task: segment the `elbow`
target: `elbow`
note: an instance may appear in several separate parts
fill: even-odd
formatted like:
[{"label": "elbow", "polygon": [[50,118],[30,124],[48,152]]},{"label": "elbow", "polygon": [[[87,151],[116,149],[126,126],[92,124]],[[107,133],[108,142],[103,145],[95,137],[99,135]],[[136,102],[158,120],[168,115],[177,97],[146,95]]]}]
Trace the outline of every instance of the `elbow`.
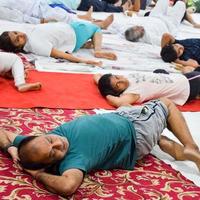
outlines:
[{"label": "elbow", "polygon": [[61,194],[62,192],[62,196],[67,197],[71,195],[76,192],[76,191],[78,188],[76,184],[65,184],[67,185],[63,186],[62,190]]}]

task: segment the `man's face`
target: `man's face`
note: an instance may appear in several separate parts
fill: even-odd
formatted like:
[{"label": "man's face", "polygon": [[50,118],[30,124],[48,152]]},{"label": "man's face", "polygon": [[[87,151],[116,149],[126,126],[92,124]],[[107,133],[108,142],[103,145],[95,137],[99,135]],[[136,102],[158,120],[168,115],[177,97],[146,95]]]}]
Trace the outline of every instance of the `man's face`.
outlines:
[{"label": "man's face", "polygon": [[138,38],[138,39],[143,37],[145,32],[144,28],[142,27],[144,26],[134,26],[133,29],[136,34],[137,34]]},{"label": "man's face", "polygon": [[121,75],[112,75],[110,79],[112,87],[113,87],[115,91],[119,92],[123,92],[124,90],[128,88],[129,84],[129,83],[128,79]]},{"label": "man's face", "polygon": [[21,32],[15,31],[10,31],[8,34],[13,45],[18,48],[21,49],[23,48],[25,44],[26,44],[27,38],[26,34]]},{"label": "man's face", "polygon": [[48,135],[41,136],[36,138],[29,143],[27,145],[27,150],[32,161],[37,163],[50,164],[56,163],[58,161],[63,159],[66,154],[69,147],[69,145],[68,140],[64,137],[52,134],[46,134]]},{"label": "man's face", "polygon": [[184,50],[184,46],[180,44],[175,43],[177,44],[173,44],[174,50],[176,51],[177,55],[177,57],[179,57],[183,54]]}]

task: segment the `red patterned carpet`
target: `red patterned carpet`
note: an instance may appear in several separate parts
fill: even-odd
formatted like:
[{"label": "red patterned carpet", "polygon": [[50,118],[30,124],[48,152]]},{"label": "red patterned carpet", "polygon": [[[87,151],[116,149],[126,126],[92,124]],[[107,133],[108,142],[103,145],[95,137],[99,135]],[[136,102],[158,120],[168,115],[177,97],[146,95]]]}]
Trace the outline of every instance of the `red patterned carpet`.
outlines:
[{"label": "red patterned carpet", "polygon": [[[152,200],[171,200],[175,199],[186,200],[200,200],[200,188],[196,186],[190,181],[183,177],[181,174],[153,156],[149,155],[143,161],[143,163],[138,163],[133,171],[120,170],[104,171],[93,172],[86,176],[83,183],[79,189],[70,199],[77,200],[86,199],[100,200],[104,199],[113,200],[138,200],[136,199],[145,200],[149,199]],[[0,109],[0,128],[5,128],[19,134],[25,134],[38,135],[43,134],[54,128],[58,125],[64,122],[84,114],[91,114],[92,111],[53,109]],[[64,199],[47,191],[46,191],[42,185],[35,181],[28,175],[18,169],[6,155],[0,154],[0,199],[5,200],[33,200],[37,199],[42,200],[51,200]]]}]

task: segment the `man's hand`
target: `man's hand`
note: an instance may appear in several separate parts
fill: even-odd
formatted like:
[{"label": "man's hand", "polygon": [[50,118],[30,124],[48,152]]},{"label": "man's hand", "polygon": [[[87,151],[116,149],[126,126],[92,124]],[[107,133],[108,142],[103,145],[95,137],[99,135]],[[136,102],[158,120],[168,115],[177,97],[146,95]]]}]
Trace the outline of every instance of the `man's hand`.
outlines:
[{"label": "man's hand", "polygon": [[11,140],[10,142],[9,138],[7,134],[8,132],[6,130],[2,129],[0,129],[0,146],[1,150],[5,151],[6,149],[5,148],[9,146],[11,144]]},{"label": "man's hand", "polygon": [[192,27],[196,28],[200,28],[200,24],[196,23],[192,25],[194,26]]},{"label": "man's hand", "polygon": [[8,151],[8,152],[12,158],[14,163],[17,164],[18,164],[19,160],[20,160],[18,154],[17,148],[13,146],[9,147],[7,151]]},{"label": "man's hand", "polygon": [[165,33],[162,35],[161,44],[161,48],[162,48],[167,45],[169,44],[173,44],[175,42],[175,38],[170,34],[169,33]]},{"label": "man's hand", "polygon": [[38,175],[46,170],[42,169],[38,170],[33,170],[25,169],[24,167],[24,171],[25,171],[35,178],[37,179],[37,175]]}]

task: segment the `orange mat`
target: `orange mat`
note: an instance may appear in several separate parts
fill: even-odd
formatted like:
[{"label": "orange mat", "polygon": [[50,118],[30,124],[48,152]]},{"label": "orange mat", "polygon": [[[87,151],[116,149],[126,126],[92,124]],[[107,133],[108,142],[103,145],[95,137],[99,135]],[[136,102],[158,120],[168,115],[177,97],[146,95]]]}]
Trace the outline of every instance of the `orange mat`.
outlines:
[{"label": "orange mat", "polygon": [[[44,72],[30,71],[28,77],[27,82],[33,82],[40,81],[42,84],[42,91],[32,91],[24,93],[19,93],[14,86],[14,82],[0,78],[0,92],[1,96],[0,101],[0,107],[24,108],[41,107],[55,108],[78,109],[90,109],[97,108],[112,109],[113,107],[109,105],[104,98],[102,98],[95,85],[91,74],[74,74],[56,73]],[[200,111],[200,101],[194,101],[189,103],[184,106],[179,108],[184,111]]]}]

